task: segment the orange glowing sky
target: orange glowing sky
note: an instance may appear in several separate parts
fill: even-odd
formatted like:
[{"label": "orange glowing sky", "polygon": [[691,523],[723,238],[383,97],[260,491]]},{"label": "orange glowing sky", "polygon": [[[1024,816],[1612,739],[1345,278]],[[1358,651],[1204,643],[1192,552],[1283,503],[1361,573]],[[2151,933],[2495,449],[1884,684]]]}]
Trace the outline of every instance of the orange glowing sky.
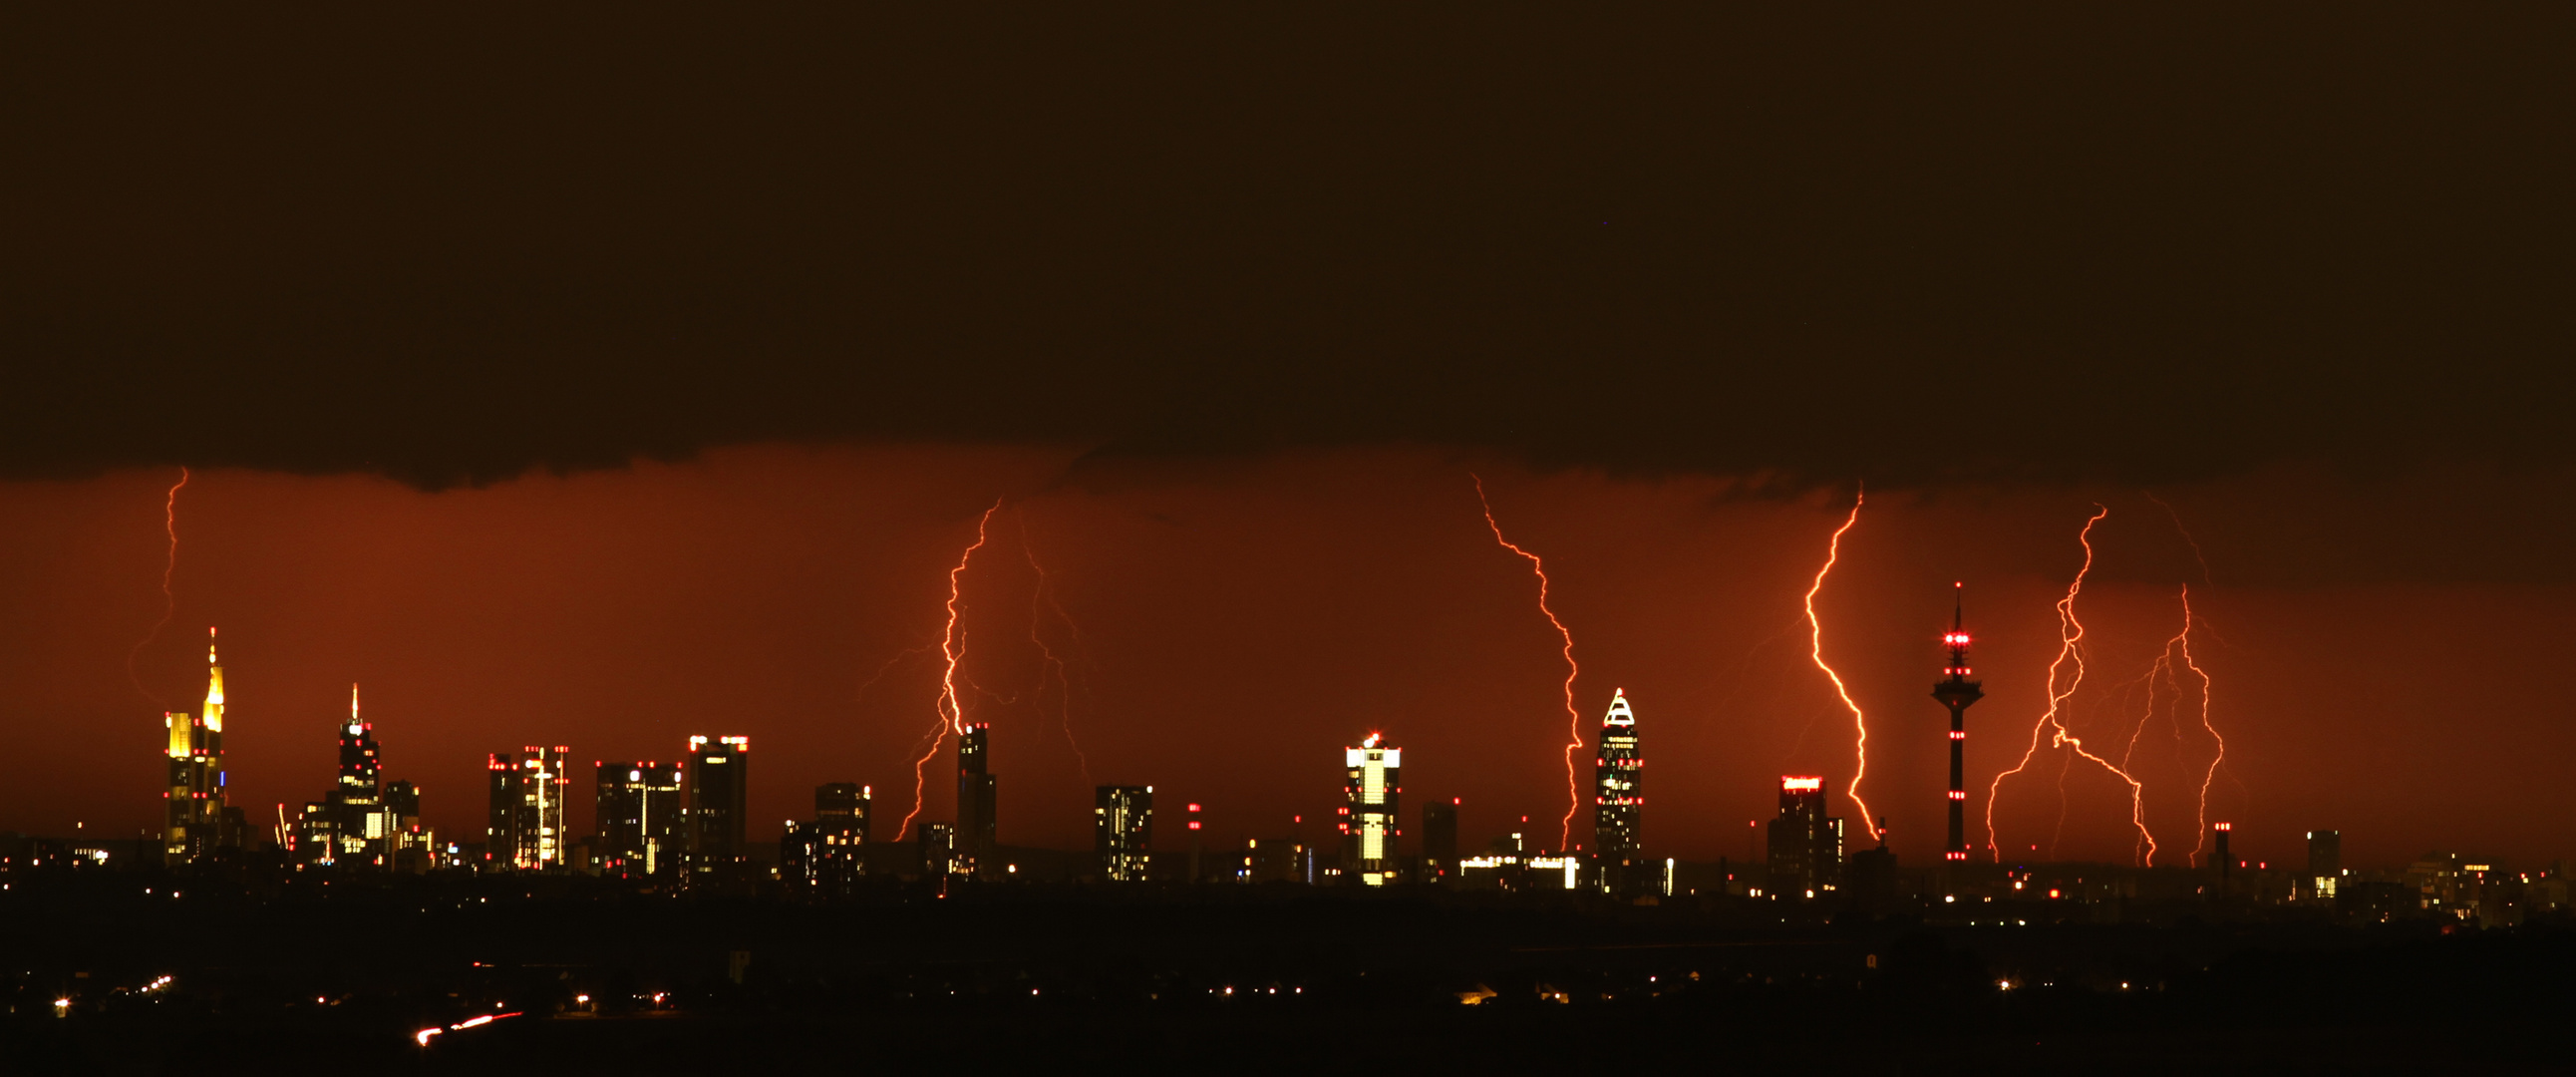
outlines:
[{"label": "orange glowing sky", "polygon": [[[1648,845],[1685,859],[1744,855],[1745,819],[1768,816],[1778,774],[1851,775],[1850,716],[1811,662],[1801,601],[1850,491],[1760,497],[1717,477],[1624,478],[1423,449],[1321,451],[1184,463],[1099,462],[1050,448],[771,446],[431,493],[376,479],[200,469],[178,500],[177,616],[136,663],[146,689],[194,705],[204,625],[223,628],[232,791],[257,819],[327,788],[347,684],[360,681],[392,776],[415,780],[442,835],[480,837],[484,752],[565,743],[578,759],[672,758],[691,733],[752,737],[755,837],[808,810],[811,786],[838,779],[873,784],[882,838],[909,802],[910,751],[937,715],[947,573],[997,495],[993,550],[962,577],[963,707],[992,731],[1005,843],[1086,848],[1091,798],[1030,621],[1035,573],[1016,547],[1024,525],[1076,633],[1051,618],[1039,638],[1065,661],[1072,731],[1096,781],[1145,784],[1206,805],[1216,840],[1287,834],[1291,814],[1328,817],[1341,780],[1337,747],[1375,729],[1407,748],[1407,802],[1463,797],[1465,841],[1553,821],[1563,808],[1562,641],[1536,609],[1528,564],[1493,543],[1468,472],[1481,472],[1516,541],[1540,552],[1583,666],[1575,697],[1588,722],[1624,687],[1645,738]],[[2089,676],[2065,718],[2091,744],[2124,748],[2146,702],[2135,685],[2180,624],[2179,585],[2192,583],[2195,655],[2215,683],[2212,716],[2230,748],[2210,805],[2247,856],[2288,858],[2308,827],[2339,827],[2355,863],[2394,862],[2436,847],[2527,860],[2565,855],[2572,810],[2559,772],[2576,739],[2558,670],[2576,637],[2551,524],[2497,507],[2508,492],[2566,494],[2572,476],[2429,472],[2371,481],[2282,468],[2162,490],[2207,550],[2210,583],[2147,492],[2107,486],[1873,491],[1817,604],[1827,654],[1872,723],[1866,795],[1911,863],[1937,858],[1946,764],[1943,711],[1930,700],[1953,580],[1963,580],[1985,699],[1970,712],[1971,815],[2038,715],[2078,529],[2096,501],[2109,506],[2082,601]],[[164,471],[131,469],[91,479],[0,483],[0,715],[21,748],[0,756],[0,828],[130,834],[157,820],[159,708],[127,682],[123,659],[162,613]],[[2135,844],[2125,786],[2080,764],[2066,774],[2062,838],[2056,762],[2044,751],[1997,812],[2005,848],[2127,861]],[[2205,755],[2193,699],[2176,735],[2162,710],[2134,749],[2149,825],[2167,850],[2188,849]],[[2448,506],[2443,531],[2426,531],[2390,506]],[[933,764],[927,817],[950,813],[951,784]]]}]

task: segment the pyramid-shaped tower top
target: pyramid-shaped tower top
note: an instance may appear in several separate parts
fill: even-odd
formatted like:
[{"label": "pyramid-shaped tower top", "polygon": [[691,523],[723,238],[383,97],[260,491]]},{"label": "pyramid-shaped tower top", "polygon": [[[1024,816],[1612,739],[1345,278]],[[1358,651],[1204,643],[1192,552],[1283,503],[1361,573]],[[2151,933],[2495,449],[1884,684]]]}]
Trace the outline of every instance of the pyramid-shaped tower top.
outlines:
[{"label": "pyramid-shaped tower top", "polygon": [[1633,726],[1635,721],[1631,707],[1625,698],[1623,689],[1614,689],[1614,699],[1604,719],[1604,726]]}]

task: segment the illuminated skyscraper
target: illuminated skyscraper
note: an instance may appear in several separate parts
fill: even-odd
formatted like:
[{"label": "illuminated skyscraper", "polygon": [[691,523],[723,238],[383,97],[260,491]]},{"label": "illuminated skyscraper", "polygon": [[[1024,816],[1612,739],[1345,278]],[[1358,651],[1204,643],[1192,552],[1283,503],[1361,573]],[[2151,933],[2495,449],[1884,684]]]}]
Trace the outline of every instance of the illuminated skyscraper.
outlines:
[{"label": "illuminated skyscraper", "polygon": [[186,712],[166,712],[168,781],[165,809],[164,861],[172,866],[193,862],[221,848],[239,847],[241,840],[239,814],[227,809],[222,740],[225,704],[222,675],[214,644],[215,629],[209,628],[209,683],[201,714],[193,716]]},{"label": "illuminated skyscraper", "polygon": [[1821,776],[1783,776],[1780,780],[1779,813],[1768,827],[1770,890],[1775,896],[1812,897],[1837,889],[1841,881],[1843,842],[1843,819],[1825,816],[1827,798]]},{"label": "illuminated skyscraper", "polygon": [[1950,712],[1950,780],[1947,805],[1948,830],[1945,861],[1963,862],[1969,857],[1964,818],[1967,797],[1964,781],[1964,712],[1983,696],[1980,683],[1965,679],[1970,672],[1965,659],[1971,638],[1964,632],[1962,616],[1963,584],[1954,584],[1954,628],[1943,637],[1949,652],[1949,661],[1943,672],[1946,679],[1936,682],[1931,695]]},{"label": "illuminated skyscraper", "polygon": [[915,827],[919,856],[924,878],[935,880],[956,872],[959,866],[956,859],[954,826],[946,823],[925,822]]},{"label": "illuminated skyscraper", "polygon": [[663,875],[678,870],[683,810],[682,765],[647,762],[595,762],[595,811],[601,874],[629,878]]},{"label": "illuminated skyscraper", "polygon": [[1095,849],[1102,879],[1117,882],[1140,882],[1148,879],[1153,812],[1152,787],[1116,786],[1105,785],[1096,787],[1095,828]]},{"label": "illuminated skyscraper", "polygon": [[1401,748],[1383,746],[1381,734],[1371,733],[1360,745],[1346,748],[1346,806],[1342,808],[1343,864],[1346,879],[1370,886],[1382,886],[1396,881],[1398,862],[1397,846]]},{"label": "illuminated skyscraper", "polygon": [[533,831],[521,834],[520,867],[535,870],[560,870],[568,866],[571,836],[566,823],[569,777],[568,747],[525,746],[519,764],[522,771],[521,792],[529,812],[523,817],[533,821]]},{"label": "illuminated skyscraper", "polygon": [[361,717],[358,687],[353,683],[349,718],[339,726],[339,770],[335,786],[325,798],[326,810],[334,817],[332,827],[337,844],[329,859],[346,868],[390,868],[397,823],[382,797],[380,749],[369,723]]},{"label": "illuminated skyscraper", "polygon": [[1642,795],[1639,784],[1642,763],[1634,716],[1623,690],[1614,690],[1614,699],[1603,721],[1596,760],[1595,855],[1598,884],[1603,892],[1626,895],[1660,888],[1660,864],[1649,864],[1644,856],[1641,840]]},{"label": "illuminated skyscraper", "polygon": [[743,863],[746,854],[748,737],[740,736],[720,737],[712,747],[705,736],[692,736],[690,740],[690,755],[684,770],[688,792],[688,818],[689,862],[693,874],[714,873],[720,866]]},{"label": "illuminated skyscraper", "polygon": [[872,788],[855,783],[826,783],[815,788],[815,819],[811,825],[812,847],[808,872],[813,884],[828,895],[849,892],[866,873],[865,847],[870,827]]},{"label": "illuminated skyscraper", "polygon": [[988,723],[969,724],[959,738],[957,753],[958,768],[956,849],[959,866],[954,873],[974,876],[993,867],[993,850],[997,842],[996,809],[997,779],[988,770]]}]

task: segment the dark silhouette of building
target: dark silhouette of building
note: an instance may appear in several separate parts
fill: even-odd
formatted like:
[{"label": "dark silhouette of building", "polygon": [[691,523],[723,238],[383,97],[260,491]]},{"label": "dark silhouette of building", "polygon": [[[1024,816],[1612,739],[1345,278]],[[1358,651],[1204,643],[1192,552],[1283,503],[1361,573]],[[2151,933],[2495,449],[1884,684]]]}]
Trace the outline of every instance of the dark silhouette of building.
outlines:
[{"label": "dark silhouette of building", "polygon": [[1886,842],[1886,824],[1883,816],[1877,829],[1878,843],[1876,847],[1851,854],[1846,866],[1844,892],[1856,909],[1874,913],[1889,911],[1895,906],[1899,879],[1897,858]]},{"label": "dark silhouette of building", "polygon": [[2329,899],[2336,897],[2338,881],[2341,875],[2340,834],[2337,830],[2308,831],[2307,897]]},{"label": "dark silhouette of building", "polygon": [[1776,897],[1816,897],[1838,889],[1842,881],[1843,819],[1827,816],[1824,780],[1817,776],[1783,776],[1780,781],[1779,814],[1769,825],[1769,892]]},{"label": "dark silhouette of building", "polygon": [[996,807],[997,777],[989,772],[988,753],[989,723],[968,724],[959,738],[957,753],[958,772],[956,853],[959,864],[954,873],[976,876],[996,868],[993,852],[997,845]]},{"label": "dark silhouette of building", "polygon": [[925,879],[937,879],[957,872],[960,866],[957,860],[954,828],[948,823],[925,822],[916,827],[916,832],[921,870]]},{"label": "dark silhouette of building", "polygon": [[1397,882],[1401,749],[1384,745],[1382,735],[1373,732],[1360,745],[1346,748],[1346,804],[1341,810],[1342,853],[1344,881],[1373,887]]},{"label": "dark silhouette of building", "polygon": [[1634,716],[1623,690],[1614,690],[1614,699],[1603,721],[1596,756],[1595,849],[1593,859],[1597,883],[1603,892],[1629,897],[1658,889],[1659,875],[1645,860],[1641,838],[1642,795],[1639,786],[1642,762]]},{"label": "dark silhouette of building", "polygon": [[519,866],[521,852],[526,846],[523,835],[532,840],[536,825],[533,806],[523,792],[525,782],[522,770],[511,753],[492,753],[487,756],[488,797],[489,809],[483,866],[486,870],[510,870]]},{"label": "dark silhouette of building", "polygon": [[2218,869],[2219,877],[2223,884],[2231,878],[2234,862],[2230,850],[2229,838],[2232,831],[2232,823],[2226,822],[2212,823],[2213,852],[2210,863]]},{"label": "dark silhouette of building", "polygon": [[681,765],[642,761],[595,762],[595,828],[599,873],[612,877],[635,878],[668,875],[679,869],[683,839],[684,794]]},{"label": "dark silhouette of building", "polygon": [[1969,857],[1964,818],[1967,794],[1964,782],[1964,714],[1969,707],[1983,697],[1980,682],[1968,680],[1967,650],[1971,640],[1963,627],[1963,583],[1954,583],[1954,626],[1943,638],[1950,655],[1943,680],[1936,682],[1931,695],[1949,710],[1950,778],[1947,807],[1948,830],[1944,856],[1948,862],[1963,862]]},{"label": "dark silhouette of building", "polygon": [[692,736],[683,775],[688,795],[687,819],[688,861],[692,875],[716,874],[747,861],[748,737],[722,736],[711,746],[706,736]]},{"label": "dark silhouette of building", "polygon": [[1424,806],[1423,833],[1423,873],[1426,882],[1453,881],[1458,865],[1458,812],[1461,801],[1455,798],[1447,804],[1431,803]]},{"label": "dark silhouette of building", "polygon": [[1153,807],[1153,787],[1103,785],[1096,788],[1095,827],[1095,851],[1102,880],[1118,882],[1141,882],[1149,878]]}]

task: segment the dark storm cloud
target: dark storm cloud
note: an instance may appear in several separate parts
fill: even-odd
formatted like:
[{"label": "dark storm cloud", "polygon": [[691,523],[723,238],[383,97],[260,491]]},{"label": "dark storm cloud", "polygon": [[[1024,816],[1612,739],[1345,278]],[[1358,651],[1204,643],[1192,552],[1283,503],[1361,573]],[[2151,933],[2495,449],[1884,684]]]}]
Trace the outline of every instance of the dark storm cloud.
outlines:
[{"label": "dark storm cloud", "polygon": [[1920,482],[1955,476],[2175,480],[2306,456],[2370,467],[2429,458],[2564,462],[2569,87],[2566,12],[2337,7],[2307,9],[1764,16],[1619,12],[1176,10],[836,14],[409,8],[396,12],[21,10],[8,16],[0,335],[11,377],[0,413],[0,469],[27,476],[169,461],[383,472],[431,486],[763,439],[1063,440],[1126,453],[1236,452],[1280,445],[1404,441],[1494,446],[1546,462]]}]

